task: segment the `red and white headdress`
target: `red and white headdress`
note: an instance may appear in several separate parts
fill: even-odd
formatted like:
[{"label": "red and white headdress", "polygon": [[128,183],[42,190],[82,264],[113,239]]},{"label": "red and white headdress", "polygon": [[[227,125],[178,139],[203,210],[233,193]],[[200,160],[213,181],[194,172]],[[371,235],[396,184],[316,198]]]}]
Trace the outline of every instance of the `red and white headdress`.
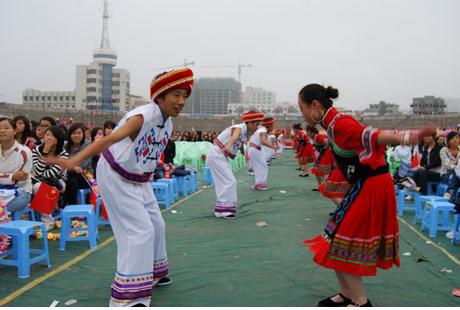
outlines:
[{"label": "red and white headdress", "polygon": [[260,112],[251,111],[243,114],[242,117],[243,122],[260,121],[262,121],[264,114]]},{"label": "red and white headdress", "polygon": [[267,127],[273,127],[275,122],[275,119],[272,117],[267,117],[262,120],[262,126]]},{"label": "red and white headdress", "polygon": [[166,92],[178,89],[182,89],[186,90],[188,95],[192,94],[191,93],[194,82],[193,74],[192,70],[188,68],[173,70],[166,73],[157,77],[151,82],[150,87],[150,96],[152,101],[157,102],[156,98],[160,95]]}]

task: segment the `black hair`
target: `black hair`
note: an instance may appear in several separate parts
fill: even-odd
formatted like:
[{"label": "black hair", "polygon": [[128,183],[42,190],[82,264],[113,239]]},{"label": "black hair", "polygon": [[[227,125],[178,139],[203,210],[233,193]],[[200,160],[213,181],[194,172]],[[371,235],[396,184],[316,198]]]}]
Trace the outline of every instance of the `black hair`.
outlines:
[{"label": "black hair", "polygon": [[450,139],[451,141],[454,137],[458,136],[460,137],[459,133],[456,131],[452,131],[448,133],[447,138],[447,145],[449,145]]},{"label": "black hair", "polygon": [[67,137],[68,129],[65,125],[58,125],[59,128],[63,131],[64,135],[64,137]]},{"label": "black hair", "polygon": [[0,122],[4,121],[8,121],[8,123],[14,128],[12,129],[16,129],[16,125],[14,121],[11,118],[7,117],[0,117]]},{"label": "black hair", "polygon": [[299,93],[301,100],[308,105],[312,103],[313,100],[318,100],[323,106],[326,110],[330,108],[333,104],[332,99],[338,98],[339,94],[338,90],[330,86],[326,88],[324,86],[317,84],[309,84],[304,86]]},{"label": "black hair", "polygon": [[57,124],[54,118],[53,118],[49,116],[44,116],[46,117],[42,117],[39,122],[40,123],[44,120],[49,122],[51,125],[52,126],[56,126]]},{"label": "black hair", "polygon": [[101,130],[103,130],[103,128],[99,127],[94,127],[91,131],[90,138],[91,136],[91,142],[93,142],[94,141],[98,131]]},{"label": "black hair", "polygon": [[104,130],[105,129],[107,128],[114,129],[117,125],[116,123],[110,120],[106,121],[103,125]]},{"label": "black hair", "polygon": [[79,122],[78,122],[71,125],[67,133],[67,143],[65,147],[66,151],[69,152],[70,152],[71,148],[73,147],[74,143],[71,138],[71,136],[77,129],[81,129],[83,133],[83,138],[81,142],[80,147],[84,144],[85,140],[85,133],[86,127],[83,123]]},{"label": "black hair", "polygon": [[13,121],[15,125],[16,127],[16,125],[19,120],[23,121],[24,125],[24,131],[22,134],[21,141],[18,143],[22,144],[25,144],[27,139],[27,138],[31,136],[31,132],[30,123],[27,117],[23,116],[24,115],[20,115],[13,118]]},{"label": "black hair", "polygon": [[315,134],[318,134],[319,132],[317,128],[313,126],[307,125],[306,128],[306,130]]},{"label": "black hair", "polygon": [[[60,154],[61,154],[64,149],[65,137],[65,135],[62,129],[58,126],[52,126],[45,131],[45,135],[49,130],[51,132],[56,139],[57,141],[55,154],[56,156]],[[44,142],[43,145],[40,146],[42,152],[44,146]]]},{"label": "black hair", "polygon": [[39,124],[40,123],[34,120],[32,120],[30,121],[31,125],[32,128],[38,126]]},{"label": "black hair", "polygon": [[292,128],[295,130],[300,130],[301,128],[301,123],[296,123],[298,124],[293,124]]}]

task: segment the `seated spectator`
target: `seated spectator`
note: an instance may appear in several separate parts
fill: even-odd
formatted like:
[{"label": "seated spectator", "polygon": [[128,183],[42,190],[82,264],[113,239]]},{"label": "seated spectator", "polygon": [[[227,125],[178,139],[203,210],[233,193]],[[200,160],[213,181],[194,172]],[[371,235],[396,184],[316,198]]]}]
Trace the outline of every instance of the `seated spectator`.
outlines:
[{"label": "seated spectator", "polygon": [[6,203],[8,212],[13,212],[21,210],[27,207],[31,200],[32,184],[30,175],[32,167],[32,154],[29,148],[19,143],[15,140],[15,123],[10,118],[0,118],[0,188],[8,190],[3,191],[2,199]]},{"label": "seated spectator", "polygon": [[36,140],[36,146],[43,144],[43,140],[46,130],[51,127],[57,125],[55,120],[52,117],[46,116],[42,118],[41,118],[39,123],[36,128],[35,134],[37,139]]},{"label": "seated spectator", "polygon": [[[52,126],[46,130],[43,140],[43,144],[35,147],[33,154],[32,175],[35,179],[35,183],[33,188],[35,193],[37,191],[41,182],[44,182],[59,189],[61,192],[65,190],[65,182],[67,179],[67,171],[62,169],[59,165],[54,165],[48,166],[43,162],[43,158],[49,155],[61,157],[68,158],[68,153],[65,151],[64,146],[65,139],[64,134],[58,126]],[[42,214],[42,220],[48,229],[52,228],[53,220],[51,215]]]},{"label": "seated spectator", "polygon": [[110,135],[111,134],[113,130],[117,125],[115,122],[108,120],[110,121],[106,121],[103,126],[103,135],[106,136]]},{"label": "seated spectator", "polygon": [[[103,129],[100,127],[94,127],[91,132],[91,142],[93,142],[98,139],[104,136],[103,133]],[[95,155],[97,156],[92,157],[91,162],[91,167],[94,173],[94,176],[96,176],[96,173],[97,165],[100,155]]]},{"label": "seated spectator", "polygon": [[34,149],[35,145],[35,140],[32,136],[30,124],[29,120],[24,116],[16,116],[13,120],[14,124],[15,122],[16,130],[15,138],[17,142],[28,147],[31,151]]},{"label": "seated spectator", "polygon": [[455,168],[456,168],[460,158],[460,146],[459,148],[460,138],[458,132],[452,130],[447,136],[447,146],[443,147],[440,151],[441,165],[441,183],[448,184],[450,178],[454,173]]},{"label": "seated spectator", "polygon": [[441,174],[441,164],[440,151],[442,146],[437,143],[436,138],[436,134],[432,136],[427,136],[423,137],[423,143],[419,147],[419,152],[421,155],[420,166],[414,172],[413,177],[417,185],[421,189],[420,191],[423,195],[427,195],[427,182],[439,182]]},{"label": "seated spectator", "polygon": [[[83,161],[80,166],[76,167],[74,171],[68,171],[68,175],[66,183],[66,189],[64,195],[64,204],[66,205],[77,204],[78,189],[85,189],[90,187],[87,181],[84,177],[82,173],[84,169],[92,171],[91,163],[91,159],[86,159],[88,160]],[[82,123],[73,123],[69,129],[67,136],[67,143],[65,149],[70,157],[76,154],[82,150],[88,145],[85,141],[85,134],[86,126]]]}]

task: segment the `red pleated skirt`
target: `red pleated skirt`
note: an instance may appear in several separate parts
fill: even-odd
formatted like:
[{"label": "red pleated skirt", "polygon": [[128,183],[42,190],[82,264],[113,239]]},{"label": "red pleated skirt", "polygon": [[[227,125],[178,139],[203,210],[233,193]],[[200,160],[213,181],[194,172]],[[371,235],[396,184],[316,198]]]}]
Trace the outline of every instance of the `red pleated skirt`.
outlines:
[{"label": "red pleated skirt", "polygon": [[316,161],[314,149],[311,143],[309,143],[305,146],[300,148],[299,153],[300,154],[299,159],[299,163],[302,165],[313,163]]},{"label": "red pleated skirt", "polygon": [[325,181],[320,185],[319,190],[325,197],[330,198],[343,198],[350,188],[350,184],[347,181],[338,167],[335,167],[331,173]]},{"label": "red pleated skirt", "polygon": [[329,175],[332,171],[334,164],[334,160],[332,152],[328,147],[320,156],[320,160],[315,163],[315,167],[312,170],[312,174],[314,174],[320,176],[325,176]]},{"label": "red pleated skirt", "polygon": [[377,268],[388,269],[395,265],[400,266],[398,241],[399,231],[396,205],[395,192],[392,179],[389,173],[368,178],[351,204],[342,221],[338,227],[332,240],[328,241],[324,234],[310,240],[305,240],[305,244],[309,247],[313,254],[314,262],[324,267],[360,276],[376,276]]}]

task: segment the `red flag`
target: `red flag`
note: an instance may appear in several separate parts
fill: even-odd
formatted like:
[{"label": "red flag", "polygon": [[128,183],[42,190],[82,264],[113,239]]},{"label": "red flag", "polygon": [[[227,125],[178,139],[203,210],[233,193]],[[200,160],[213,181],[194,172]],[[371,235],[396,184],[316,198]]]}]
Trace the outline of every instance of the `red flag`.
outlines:
[{"label": "red flag", "polygon": [[420,166],[420,159],[418,153],[419,152],[415,152],[415,153],[412,158],[411,168],[415,168]]},{"label": "red flag", "polygon": [[[96,210],[97,202],[97,196],[95,192],[93,191],[92,190],[89,201],[94,207],[94,210]],[[108,220],[108,216],[106,211],[105,206],[103,202],[101,202],[101,214],[105,220]]]},{"label": "red flag", "polygon": [[43,213],[47,214],[51,214],[52,211],[57,204],[57,202],[60,192],[58,189],[43,182],[42,182],[31,203],[30,208]]}]

